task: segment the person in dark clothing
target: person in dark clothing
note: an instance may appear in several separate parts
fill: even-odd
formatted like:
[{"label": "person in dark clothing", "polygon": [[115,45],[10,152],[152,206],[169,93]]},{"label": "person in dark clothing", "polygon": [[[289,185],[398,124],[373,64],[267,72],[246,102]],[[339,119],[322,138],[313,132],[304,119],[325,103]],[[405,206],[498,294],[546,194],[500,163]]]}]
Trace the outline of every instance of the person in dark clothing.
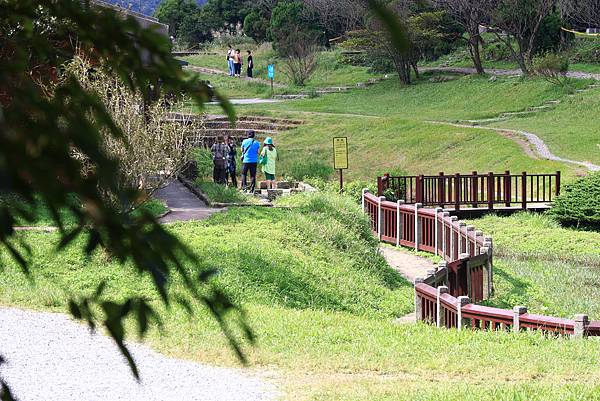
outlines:
[{"label": "person in dark clothing", "polygon": [[253,69],[254,65],[253,62],[253,58],[252,54],[250,50],[248,50],[247,53],[248,53],[247,64],[247,76],[250,78],[254,77],[253,76]]},{"label": "person in dark clothing", "polygon": [[[247,133],[247,138],[242,143],[241,147],[242,173],[242,188],[245,192],[247,189],[250,193],[254,193],[256,182],[256,175],[258,159],[258,155],[260,147],[260,143],[255,138],[255,132],[251,130]],[[247,174],[250,173],[251,183],[249,189],[247,186]]]},{"label": "person in dark clothing", "polygon": [[230,179],[232,188],[237,188],[237,178],[236,165],[237,161],[236,158],[237,152],[234,138],[228,135],[226,143],[228,145],[229,149],[227,164],[226,181],[228,184]]},{"label": "person in dark clothing", "polygon": [[213,170],[213,179],[215,183],[226,184],[226,172],[229,147],[225,142],[223,136],[221,135],[217,137],[217,141],[211,148],[211,152],[213,156],[213,161],[214,165]]}]

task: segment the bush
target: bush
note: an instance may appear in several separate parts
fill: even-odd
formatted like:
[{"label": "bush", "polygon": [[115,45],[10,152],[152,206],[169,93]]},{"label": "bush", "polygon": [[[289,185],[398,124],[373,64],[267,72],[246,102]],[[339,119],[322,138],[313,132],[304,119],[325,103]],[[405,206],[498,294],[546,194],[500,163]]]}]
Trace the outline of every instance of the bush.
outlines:
[{"label": "bush", "polygon": [[235,188],[212,182],[203,182],[200,178],[195,181],[196,186],[205,194],[211,203],[244,203],[249,202],[250,198],[243,194]]},{"label": "bush", "polygon": [[319,161],[313,160],[303,160],[292,164],[289,166],[285,175],[297,181],[303,180],[306,178],[317,178],[323,180],[328,180],[334,171],[331,166]]},{"label": "bush", "polygon": [[548,53],[534,59],[532,69],[535,74],[541,76],[549,82],[562,86],[568,83],[567,73],[569,69],[569,61],[567,57],[554,53]]},{"label": "bush", "polygon": [[580,38],[576,38],[573,43],[573,45],[569,52],[570,54],[571,61],[575,63],[600,63],[600,39]]},{"label": "bush", "polygon": [[193,160],[195,163],[197,171],[197,178],[203,179],[208,177],[212,177],[213,169],[213,161],[211,151],[205,148],[196,148],[193,152]]},{"label": "bush", "polygon": [[565,186],[562,192],[555,202],[550,214],[560,223],[565,226],[572,226],[597,230],[600,229],[600,173],[594,173],[579,179],[573,183]]}]

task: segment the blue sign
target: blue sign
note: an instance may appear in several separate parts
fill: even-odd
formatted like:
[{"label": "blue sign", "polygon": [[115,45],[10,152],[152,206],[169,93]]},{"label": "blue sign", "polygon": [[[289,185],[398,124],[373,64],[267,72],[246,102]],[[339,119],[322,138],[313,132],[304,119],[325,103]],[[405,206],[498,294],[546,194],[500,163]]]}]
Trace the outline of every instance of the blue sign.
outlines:
[{"label": "blue sign", "polygon": [[274,65],[270,64],[267,68],[268,76],[269,79],[273,79],[274,77]]}]

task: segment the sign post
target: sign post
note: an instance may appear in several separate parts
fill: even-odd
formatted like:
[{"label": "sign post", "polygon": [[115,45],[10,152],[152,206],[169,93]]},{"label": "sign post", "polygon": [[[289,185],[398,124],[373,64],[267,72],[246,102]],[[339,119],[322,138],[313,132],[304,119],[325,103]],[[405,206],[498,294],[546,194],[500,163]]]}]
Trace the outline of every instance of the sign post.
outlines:
[{"label": "sign post", "polygon": [[275,69],[273,64],[269,64],[267,67],[267,77],[270,79],[271,83],[271,91],[273,94],[273,85]]},{"label": "sign post", "polygon": [[339,170],[340,180],[340,192],[344,191],[343,190],[343,170],[348,169],[348,144],[347,137],[333,137],[333,142],[334,169]]}]

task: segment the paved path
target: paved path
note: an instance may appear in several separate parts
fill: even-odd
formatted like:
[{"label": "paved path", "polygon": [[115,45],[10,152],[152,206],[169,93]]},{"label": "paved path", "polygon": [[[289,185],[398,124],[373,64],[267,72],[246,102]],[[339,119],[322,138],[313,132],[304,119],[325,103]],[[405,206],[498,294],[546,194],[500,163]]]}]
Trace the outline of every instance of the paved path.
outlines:
[{"label": "paved path", "polygon": [[[428,270],[433,270],[435,267],[433,263],[428,259],[417,256],[413,253],[400,248],[396,248],[382,244],[380,247],[380,251],[389,265],[397,271],[405,278],[413,284],[415,279],[419,277],[424,278]],[[415,313],[413,312],[394,320],[394,323],[401,324],[411,324],[415,323],[416,319]]]},{"label": "paved path", "polygon": [[[264,104],[279,103],[285,101],[282,99],[275,99],[253,98],[228,98],[229,102],[234,105],[245,105]],[[222,103],[215,101],[205,103],[208,105],[218,105]]]},{"label": "paved path", "polygon": [[175,180],[167,186],[155,192],[154,196],[166,203],[171,212],[159,221],[166,223],[181,221],[200,220],[208,218],[212,214],[221,210],[219,209],[210,208],[185,187],[181,182]]},{"label": "paved path", "polygon": [[[477,72],[475,68],[463,67],[423,67],[419,69],[420,72],[435,71],[463,74],[476,74]],[[518,69],[484,69],[487,74],[499,76],[518,76],[522,75],[522,71]],[[600,74],[596,73],[591,73],[576,71],[568,71],[567,76],[571,78],[582,79],[589,79],[600,80]]]},{"label": "paved path", "polygon": [[380,251],[390,266],[400,273],[404,277],[412,283],[417,277],[425,278],[427,270],[433,270],[435,267],[431,260],[417,256],[413,253],[402,249],[384,245],[380,245]]},{"label": "paved path", "polygon": [[0,308],[0,353],[7,362],[0,366],[0,377],[7,382],[17,399],[27,401],[178,401],[182,400],[191,401],[246,401],[273,400],[278,396],[276,387],[241,370],[214,367],[166,357],[138,344],[128,344],[140,371],[141,383],[135,381],[127,364],[112,339],[100,334],[91,334],[87,327],[73,321],[63,314],[28,311],[10,308]]}]

